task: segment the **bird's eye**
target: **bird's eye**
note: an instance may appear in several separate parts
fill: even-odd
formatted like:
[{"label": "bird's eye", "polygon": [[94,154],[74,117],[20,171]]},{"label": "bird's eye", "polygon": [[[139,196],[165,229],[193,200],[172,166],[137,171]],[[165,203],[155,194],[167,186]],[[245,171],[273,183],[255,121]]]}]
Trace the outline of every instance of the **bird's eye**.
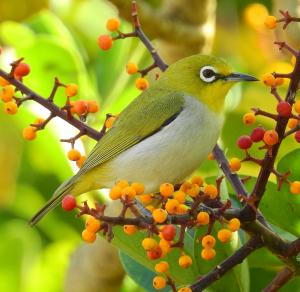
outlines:
[{"label": "bird's eye", "polygon": [[200,78],[205,82],[210,83],[216,80],[216,73],[217,73],[214,67],[210,66],[205,66],[201,68],[200,73]]}]

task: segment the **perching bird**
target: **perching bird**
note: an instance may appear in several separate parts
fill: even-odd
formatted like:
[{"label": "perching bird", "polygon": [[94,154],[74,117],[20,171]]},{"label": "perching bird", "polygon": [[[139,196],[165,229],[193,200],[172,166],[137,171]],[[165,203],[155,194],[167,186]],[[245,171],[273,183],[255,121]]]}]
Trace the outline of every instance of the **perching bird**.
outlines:
[{"label": "perching bird", "polygon": [[175,184],[180,183],[196,169],[212,150],[216,143],[223,125],[225,96],[231,87],[238,81],[256,81],[257,79],[246,74],[234,73],[229,65],[220,58],[202,55],[195,55],[180,60],[170,66],[148,89],[143,92],[123,110],[112,127],[95,146],[78,173],[60,186],[55,192],[53,196],[46,204],[30,221],[32,225],[36,224],[42,217],[59,204],[66,194],[78,195],[95,189],[110,188],[120,179],[124,179],[130,182],[138,181],[145,185],[145,192],[158,192],[160,184],[167,182]]}]

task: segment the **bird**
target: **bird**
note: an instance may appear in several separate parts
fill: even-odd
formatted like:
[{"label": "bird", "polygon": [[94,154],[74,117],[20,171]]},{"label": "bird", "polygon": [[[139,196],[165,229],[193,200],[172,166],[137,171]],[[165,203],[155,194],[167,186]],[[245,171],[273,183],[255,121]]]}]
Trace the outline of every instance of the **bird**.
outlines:
[{"label": "bird", "polygon": [[224,103],[226,95],[232,86],[240,81],[258,81],[251,75],[234,72],[231,66],[221,58],[213,56],[197,54],[181,59],[170,65],[150,87],[145,90],[122,111],[113,125],[96,144],[79,171],[75,175],[58,187],[53,196],[31,220],[29,224],[34,225],[59,204],[65,195],[70,194],[77,196],[92,190],[113,187],[117,181],[125,179],[129,182],[139,182],[144,184],[146,193],[158,192],[159,186],[163,183],[179,184],[196,170],[206,158],[216,144],[224,122]]}]

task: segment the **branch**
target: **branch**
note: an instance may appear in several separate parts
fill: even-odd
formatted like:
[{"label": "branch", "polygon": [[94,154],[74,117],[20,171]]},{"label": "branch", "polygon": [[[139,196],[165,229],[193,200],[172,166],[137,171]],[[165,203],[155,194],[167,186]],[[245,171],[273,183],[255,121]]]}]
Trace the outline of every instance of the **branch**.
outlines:
[{"label": "branch", "polygon": [[191,286],[192,291],[196,291],[198,292],[203,290],[214,282],[220,279],[226,273],[237,265],[243,262],[244,259],[257,249],[262,247],[263,243],[262,239],[258,236],[254,236],[243,246],[214,269],[199,280]]},{"label": "branch", "polygon": [[287,267],[284,267],[269,284],[269,285],[261,291],[266,292],[273,292],[277,291],[282,287],[289,281],[294,277],[295,273]]}]

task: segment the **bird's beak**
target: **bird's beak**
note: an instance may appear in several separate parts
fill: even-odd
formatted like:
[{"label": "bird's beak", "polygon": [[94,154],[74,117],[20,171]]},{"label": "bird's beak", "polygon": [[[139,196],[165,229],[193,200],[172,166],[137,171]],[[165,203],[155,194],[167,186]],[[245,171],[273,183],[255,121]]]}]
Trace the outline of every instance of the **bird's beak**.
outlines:
[{"label": "bird's beak", "polygon": [[226,81],[232,82],[245,81],[258,81],[258,79],[252,76],[247,74],[238,73],[234,72],[236,73],[232,73],[228,75],[223,78]]}]

